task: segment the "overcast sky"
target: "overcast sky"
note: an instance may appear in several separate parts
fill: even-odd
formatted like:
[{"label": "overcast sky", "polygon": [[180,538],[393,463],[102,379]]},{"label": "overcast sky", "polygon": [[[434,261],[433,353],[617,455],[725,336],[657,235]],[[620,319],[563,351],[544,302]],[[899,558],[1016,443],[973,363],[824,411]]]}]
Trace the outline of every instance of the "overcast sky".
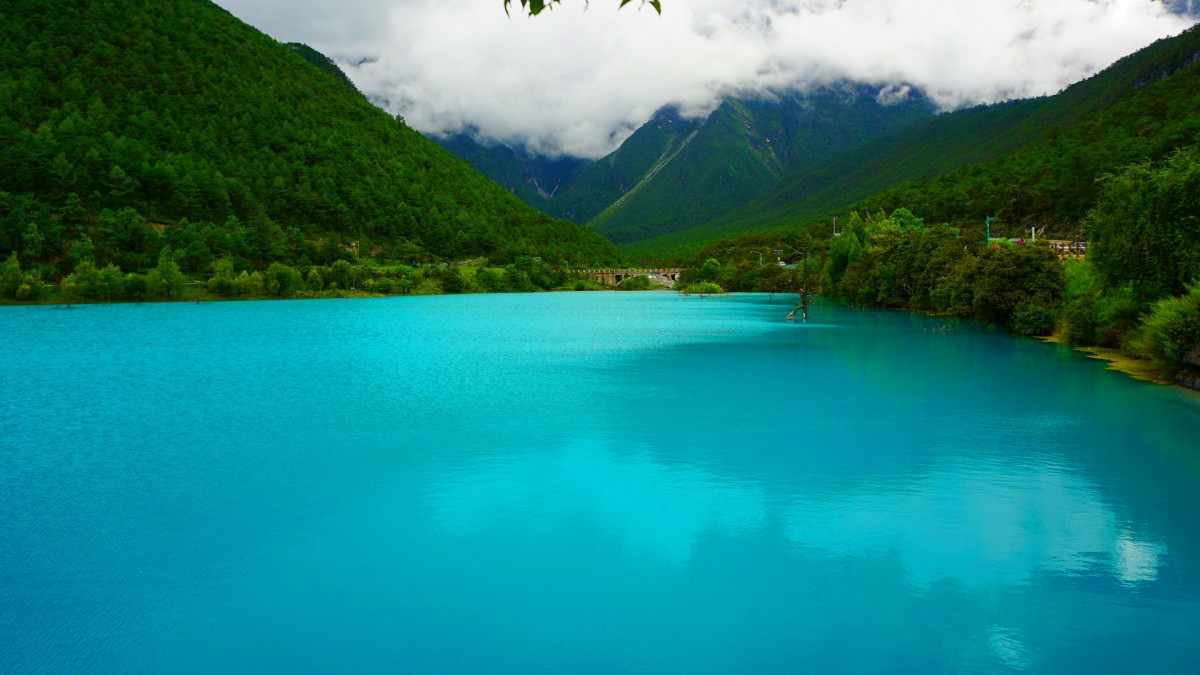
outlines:
[{"label": "overcast sky", "polygon": [[[516,6],[508,18],[500,0],[215,0],[233,14],[279,40],[305,42],[338,61],[360,89],[423,132],[436,133],[476,128],[483,136],[550,155],[602,156],[665,104],[674,104],[690,115],[709,111],[721,97],[802,88],[842,78],[881,84],[906,83],[920,87],[945,108],[1055,92],[1162,37],[1178,34],[1194,21],[1169,12],[1159,0],[663,0],[662,16],[635,1],[620,11],[616,0],[570,0],[538,17],[526,18]],[[1172,0],[1195,7],[1197,0]]]}]

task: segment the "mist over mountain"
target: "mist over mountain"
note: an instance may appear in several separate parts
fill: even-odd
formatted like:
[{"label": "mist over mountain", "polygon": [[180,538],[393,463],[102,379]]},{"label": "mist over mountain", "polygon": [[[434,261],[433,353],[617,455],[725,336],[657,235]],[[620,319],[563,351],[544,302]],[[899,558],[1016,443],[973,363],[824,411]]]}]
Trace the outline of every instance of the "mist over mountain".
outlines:
[{"label": "mist over mountain", "polygon": [[631,241],[694,227],[748,202],[787,173],[820,163],[847,150],[935,114],[936,104],[909,85],[876,86],[844,82],[806,92],[786,92],[759,98],[727,98],[707,116],[686,116],[674,105],[659,110],[650,121],[635,131],[616,151],[599,160],[547,159],[531,152],[461,134],[438,140],[448,149],[538,209],[588,226],[617,242]]},{"label": "mist over mountain", "polygon": [[854,210],[874,213],[904,208],[933,221],[973,227],[988,215],[1001,217],[996,230],[1019,232],[1030,224],[1064,237],[1081,236],[1081,224],[1099,197],[1103,177],[1145,161],[1163,161],[1173,152],[1200,144],[1200,29],[1194,28],[1178,36],[1160,40],[1055,95],[996,104],[936,115],[864,144],[820,164],[792,172],[745,205],[698,227],[640,241],[624,248],[630,256],[650,258],[672,257],[732,233],[794,226]]},{"label": "mist over mountain", "polygon": [[333,57],[368,96],[424,133],[442,136],[479,130],[481,137],[550,157],[566,155],[596,159],[608,155],[663,107],[674,105],[687,118],[712,112],[727,98],[754,99],[776,92],[807,91],[844,81],[873,84],[912,83],[944,110],[1052,94],[1161,37],[1178,33],[1193,23],[1194,2],[1147,0],[859,0],[844,2],[828,0],[671,0],[661,15],[629,5],[568,0],[532,19],[517,11],[507,18],[498,0],[467,0],[451,3],[428,0],[303,0],[301,5],[281,0],[220,0],[236,14],[282,41],[301,41]]}]

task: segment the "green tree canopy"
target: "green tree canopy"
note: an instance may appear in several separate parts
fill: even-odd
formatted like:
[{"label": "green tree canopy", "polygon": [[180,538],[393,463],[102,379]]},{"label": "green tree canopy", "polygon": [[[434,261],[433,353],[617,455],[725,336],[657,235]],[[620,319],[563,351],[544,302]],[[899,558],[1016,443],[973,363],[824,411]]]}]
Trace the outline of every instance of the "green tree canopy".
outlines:
[{"label": "green tree canopy", "polygon": [[1130,284],[1143,299],[1150,300],[1169,295],[1182,295],[1188,283],[1200,277],[1200,163],[1200,147],[1179,149],[1164,162],[1157,163],[1149,161],[1130,166],[1118,173],[1104,177],[1102,198],[1084,223],[1092,244],[1089,256],[1111,287]]}]

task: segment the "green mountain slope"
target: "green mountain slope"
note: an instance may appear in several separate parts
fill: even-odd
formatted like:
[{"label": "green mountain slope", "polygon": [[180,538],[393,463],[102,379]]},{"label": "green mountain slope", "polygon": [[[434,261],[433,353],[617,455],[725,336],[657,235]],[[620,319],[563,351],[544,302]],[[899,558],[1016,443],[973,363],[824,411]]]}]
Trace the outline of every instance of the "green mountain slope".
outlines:
[{"label": "green mountain slope", "polygon": [[930,180],[903,182],[859,203],[860,209],[876,209],[900,202],[919,210],[928,218],[944,222],[961,222],[980,219],[979,213],[999,216],[999,232],[1014,232],[1032,224],[1063,235],[1079,233],[1079,225],[1096,202],[1102,190],[1102,177],[1133,163],[1162,160],[1178,148],[1200,143],[1200,68],[1193,66],[1138,89],[1109,109],[1101,111],[1074,127],[986,163],[964,166]]},{"label": "green mountain slope", "polygon": [[318,51],[303,43],[286,43],[289,47],[307,61],[340,81],[353,91],[358,92],[357,88],[346,74],[334,61]]},{"label": "green mountain slope", "polygon": [[632,185],[624,186],[620,197],[588,222],[589,226],[616,242],[633,241],[686,228],[690,225],[712,219],[732,207],[746,202],[778,177],[782,163],[771,147],[768,139],[759,134],[754,119],[745,105],[727,99],[721,106],[677,144],[661,154]]},{"label": "green mountain slope", "polygon": [[531,206],[556,217],[565,217],[551,208],[552,200],[570,180],[573,172],[585,161],[573,158],[550,159],[530,154],[499,144],[483,144],[475,140],[471,134],[464,133],[445,138],[432,139],[476,170],[495,181]]},{"label": "green mountain slope", "polygon": [[776,185],[745,210],[728,216],[724,222],[742,225],[775,224],[819,216],[840,209],[898,182],[937,176],[967,164],[990,160],[1035,142],[1060,135],[1146,86],[1194,63],[1200,48],[1200,34],[1194,29],[1174,38],[1161,40],[1056,95],[975,108],[939,116],[852,151],[822,166],[798,172]]},{"label": "green mountain slope", "polygon": [[617,242],[633,241],[698,226],[746,203],[791,170],[811,166],[860,144],[934,114],[931,102],[911,92],[844,83],[810,92],[785,94],[770,100],[727,99],[705,119],[683,119],[674,108],[663,108],[610,155],[594,162],[582,162],[567,175],[560,164],[553,180],[546,178],[545,161],[502,146],[485,146],[460,137],[439,141],[474,167],[504,185],[527,202],[551,214],[585,224]]},{"label": "green mountain slope", "polygon": [[1177,37],[1161,40],[1054,96],[992,105],[941,115],[849,151],[821,165],[793,173],[744,208],[690,231],[626,246],[628,256],[655,257],[696,248],[715,237],[744,230],[791,225],[853,208],[894,208],[903,205],[931,220],[972,221],[999,213],[1015,225],[1027,222],[1069,229],[1095,200],[1095,180],[1103,173],[1146,158],[1158,158],[1183,145],[1194,143],[1200,112],[1196,98],[1195,65],[1200,58],[1200,31],[1194,28]]},{"label": "green mountain slope", "polygon": [[770,101],[728,99],[700,125],[690,143],[660,169],[587,224],[617,242],[630,242],[696,227],[745,204],[790,171],[814,165],[862,143],[904,127],[932,114],[933,104],[914,93],[884,104],[878,88],[856,85],[840,85],[800,95],[786,95]]},{"label": "green mountain slope", "polygon": [[555,260],[613,262],[614,248],[594,233],[535,211],[449,153],[375,107],[340,80],[306,61],[304,55],[262,34],[205,0],[96,0],[86,3],[10,0],[0,6],[0,258],[16,250],[24,263],[70,270],[75,244],[85,244],[98,264],[112,262],[127,270],[146,269],[167,241],[196,253],[181,263],[199,273],[215,257],[231,257],[260,267],[273,260],[311,261],[324,246],[400,261],[487,256],[501,263],[527,253]]},{"label": "green mountain slope", "polygon": [[695,119],[685,119],[671,106],[660,111],[647,123],[634,132],[616,151],[594,163],[583,166],[578,170],[574,180],[560,200],[562,210],[578,222],[589,222],[660,171],[683,151],[695,136],[703,121]]},{"label": "green mountain slope", "polygon": [[638,129],[612,154],[596,161],[571,158],[549,159],[501,144],[477,142],[470,133],[435,140],[454,154],[511,191],[527,203],[549,214],[578,223],[585,223],[607,208],[638,183],[664,159],[675,155],[701,121],[682,119],[674,108],[662,109],[648,122]]}]

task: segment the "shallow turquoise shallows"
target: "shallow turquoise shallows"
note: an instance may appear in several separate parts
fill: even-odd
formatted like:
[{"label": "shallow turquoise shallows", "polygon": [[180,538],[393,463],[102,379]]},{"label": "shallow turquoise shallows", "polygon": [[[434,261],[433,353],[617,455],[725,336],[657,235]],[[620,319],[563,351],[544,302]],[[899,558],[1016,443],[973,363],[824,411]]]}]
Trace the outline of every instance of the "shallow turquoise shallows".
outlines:
[{"label": "shallow turquoise shallows", "polygon": [[0,673],[663,672],[899,672],[1200,673],[1200,399],[1184,390],[1139,383],[1066,349],[968,326],[940,333],[941,319],[820,304],[806,323],[784,321],[791,298],[756,295],[698,298],[662,293],[576,293],[350,300],[0,308]]}]

